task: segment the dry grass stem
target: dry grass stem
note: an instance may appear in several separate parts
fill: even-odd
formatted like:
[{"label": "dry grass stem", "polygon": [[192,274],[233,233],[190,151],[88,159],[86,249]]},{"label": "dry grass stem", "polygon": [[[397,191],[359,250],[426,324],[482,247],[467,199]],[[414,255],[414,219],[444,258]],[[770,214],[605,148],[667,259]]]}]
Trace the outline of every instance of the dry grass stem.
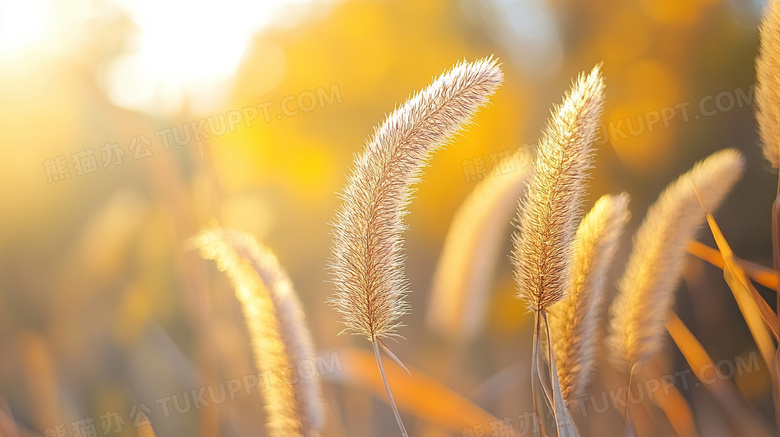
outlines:
[{"label": "dry grass stem", "polygon": [[[756,72],[757,76],[756,93],[757,112],[756,116],[763,145],[763,153],[775,168],[780,168],[780,2],[773,0],[769,0],[760,28],[760,53],[756,61]],[[773,266],[775,271],[780,272],[780,178],[778,178],[777,193],[772,206],[772,228]],[[777,424],[780,428],[780,379],[775,381],[774,396]],[[776,311],[780,316],[780,288],[777,288]],[[777,350],[774,362],[780,366],[780,347]],[[775,369],[775,374],[780,374],[780,367]],[[780,325],[774,327],[775,331],[780,331]]]},{"label": "dry grass stem", "polygon": [[[740,259],[734,256],[734,262],[740,268],[754,281],[776,292],[779,284],[777,271],[773,270],[752,262]],[[687,249],[690,254],[723,270],[726,266],[723,255],[718,250],[697,241],[693,240],[688,243]]]},{"label": "dry grass stem", "polygon": [[701,385],[711,393],[723,408],[726,420],[732,430],[737,431],[737,435],[745,435],[767,437],[772,434],[768,431],[762,420],[751,408],[731,381],[720,378],[712,378],[705,370],[714,368],[715,363],[700,343],[678,316],[672,310],[666,323],[666,328],[670,336],[681,352],[695,375],[701,381],[706,383]]}]

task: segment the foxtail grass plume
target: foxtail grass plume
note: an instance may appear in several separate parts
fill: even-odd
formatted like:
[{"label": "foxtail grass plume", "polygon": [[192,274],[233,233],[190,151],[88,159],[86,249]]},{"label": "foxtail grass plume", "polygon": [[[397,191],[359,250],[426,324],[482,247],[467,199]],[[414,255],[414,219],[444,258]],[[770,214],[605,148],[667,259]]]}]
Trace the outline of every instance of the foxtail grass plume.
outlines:
[{"label": "foxtail grass plume", "polygon": [[341,315],[347,331],[363,335],[370,340],[394,335],[400,323],[399,318],[410,309],[404,297],[408,289],[403,266],[402,242],[403,222],[411,192],[410,186],[417,182],[432,153],[449,140],[476,112],[503,81],[503,75],[493,58],[470,63],[459,63],[388,116],[357,158],[342,195],[343,205],[336,214],[330,269],[335,290],[330,302]]},{"label": "foxtail grass plume", "polygon": [[725,149],[710,156],[697,164],[665,189],[656,202],[649,210],[641,226],[634,237],[633,248],[624,273],[618,283],[618,293],[611,307],[610,331],[607,342],[615,363],[630,371],[632,366],[647,358],[662,347],[665,336],[665,324],[674,303],[674,291],[681,275],[688,242],[694,237],[705,221],[705,211],[715,211],[741,175],[744,163],[740,153],[732,149]]},{"label": "foxtail grass plume", "polygon": [[271,251],[258,243],[252,236],[239,231],[215,227],[201,232],[192,240],[204,258],[216,261],[219,269],[225,272],[235,289],[236,295],[241,304],[251,338],[258,371],[270,371],[277,385],[263,391],[267,418],[267,429],[270,436],[277,437],[299,436],[304,437],[317,437],[324,421],[320,384],[318,377],[297,378],[294,383],[285,376],[288,369],[297,369],[302,362],[315,359],[311,337],[306,325],[300,302],[289,279]]},{"label": "foxtail grass plume", "polygon": [[479,184],[466,199],[457,211],[447,234],[442,252],[436,269],[426,317],[429,328],[455,343],[468,341],[476,335],[483,323],[494,266],[507,228],[517,204],[517,199],[522,195],[530,168],[523,148],[497,165],[501,168],[515,169],[504,174],[493,173]]},{"label": "foxtail grass plume", "polygon": [[493,58],[488,58],[472,63],[459,63],[393,112],[377,130],[355,162],[342,195],[343,204],[336,214],[330,268],[335,291],[329,302],[342,317],[347,331],[365,336],[372,342],[377,363],[397,422],[403,436],[408,436],[390,390],[382,363],[379,346],[400,363],[384,344],[382,338],[394,336],[401,323],[398,319],[410,309],[404,298],[408,291],[403,265],[402,243],[403,221],[412,191],[411,187],[419,178],[432,153],[441,147],[484,105],[503,80],[503,75]]},{"label": "foxtail grass plume", "polygon": [[567,296],[550,309],[550,327],[558,374],[563,397],[569,405],[584,395],[584,391],[590,379],[595,362],[600,316],[606,290],[606,279],[624,227],[630,216],[628,209],[629,196],[625,193],[616,196],[610,195],[602,196],[579,224],[574,245],[574,256],[572,264],[572,281]]},{"label": "foxtail grass plume", "polygon": [[760,29],[760,53],[756,62],[757,83],[756,88],[757,118],[760,134],[763,144],[763,152],[774,168],[780,168],[780,2],[773,0],[769,0]]},{"label": "foxtail grass plume", "polygon": [[604,99],[603,95],[604,85],[600,66],[596,66],[588,75],[580,75],[560,105],[555,107],[538,144],[533,174],[530,178],[518,212],[518,232],[514,235],[512,257],[518,296],[533,311],[542,311],[562,298],[568,292],[571,282],[571,270],[572,250],[578,221],[581,216],[581,198],[586,187],[587,171],[592,166],[593,152],[591,145],[597,130]]}]

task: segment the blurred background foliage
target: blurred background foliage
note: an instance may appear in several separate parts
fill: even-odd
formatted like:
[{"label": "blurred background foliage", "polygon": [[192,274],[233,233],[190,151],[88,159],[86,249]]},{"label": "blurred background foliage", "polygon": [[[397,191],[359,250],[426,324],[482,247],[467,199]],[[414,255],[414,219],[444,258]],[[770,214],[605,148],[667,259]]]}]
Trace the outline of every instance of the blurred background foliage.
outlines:
[{"label": "blurred background foliage", "polygon": [[[127,422],[116,435],[149,435],[150,429],[135,422],[133,406],[145,403],[156,436],[262,436],[262,413],[258,396],[238,396],[237,400],[166,417],[154,400],[253,373],[246,331],[232,292],[217,270],[187,249],[185,241],[210,221],[250,231],[278,254],[301,295],[318,350],[326,354],[359,340],[340,335],[336,314],[323,303],[330,292],[325,266],[330,242],[329,225],[352,158],[387,113],[455,61],[493,55],[500,59],[507,81],[465,134],[433,159],[411,205],[406,234],[412,310],[395,352],[408,363],[439,377],[497,417],[514,417],[529,409],[527,357],[530,351],[529,316],[513,297],[508,258],[501,257],[484,333],[466,351],[455,375],[438,375],[441,343],[423,328],[431,276],[452,215],[496,154],[535,143],[552,104],[559,102],[572,77],[602,61],[607,84],[606,137],[599,144],[588,206],[601,194],[627,191],[632,197],[632,231],[663,187],[697,160],[720,148],[735,147],[747,154],[749,171],[716,217],[740,257],[771,265],[769,209],[775,193],[775,176],[760,155],[752,104],[715,107],[719,93],[752,95],[761,2],[712,0],[495,0],[218,2],[0,1],[0,207],[4,213],[0,231],[0,411],[17,422],[22,435],[41,435],[61,424],[73,436],[72,422],[91,417],[100,426],[106,412],[117,412]],[[677,303],[680,313],[716,361],[750,353],[755,347],[718,271],[691,258]],[[325,383],[329,415],[325,435],[381,436],[397,434],[390,410],[365,390]],[[241,119],[234,131],[164,147],[160,132],[238,111],[262,105],[256,120]],[[771,397],[766,371],[735,380],[744,397],[770,419]],[[703,435],[721,435],[716,409],[702,389],[687,391]],[[98,170],[80,175],[71,155],[91,148]],[[49,182],[50,163],[63,156],[70,178]],[[648,129],[648,114],[675,107],[673,117]],[[124,153],[121,164],[105,160],[105,144],[117,144]],[[684,369],[685,363],[670,346],[667,368]],[[333,100],[313,106],[301,98],[324,92]],[[140,158],[142,137],[149,139],[151,156]],[[603,421],[619,425],[615,411]],[[414,435],[425,429],[410,419]],[[703,117],[700,104],[716,113]],[[652,432],[669,433],[662,423]]]}]

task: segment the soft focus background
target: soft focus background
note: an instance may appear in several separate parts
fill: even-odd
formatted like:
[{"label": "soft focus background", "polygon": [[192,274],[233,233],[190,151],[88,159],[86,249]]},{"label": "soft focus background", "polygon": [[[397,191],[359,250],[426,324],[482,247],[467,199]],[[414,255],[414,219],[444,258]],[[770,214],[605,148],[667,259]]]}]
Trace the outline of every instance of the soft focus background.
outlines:
[{"label": "soft focus background", "polygon": [[[760,152],[753,113],[754,62],[762,2],[714,0],[433,0],[141,1],[119,0],[1,0],[0,9],[0,335],[0,424],[15,422],[21,435],[56,436],[264,436],[260,398],[242,393],[217,405],[185,405],[201,387],[211,387],[219,397],[218,383],[255,373],[239,306],[222,274],[187,248],[186,240],[212,221],[248,231],[272,248],[289,272],[302,299],[318,350],[325,356],[344,347],[370,347],[362,338],[341,335],[336,313],[324,303],[330,292],[325,266],[329,251],[329,225],[352,158],[385,114],[454,62],[494,55],[501,61],[507,81],[469,130],[433,160],[411,206],[406,237],[412,310],[395,351],[405,362],[433,374],[499,418],[508,418],[520,432],[519,417],[529,410],[530,317],[512,295],[508,258],[502,255],[483,333],[465,350],[455,375],[437,374],[436,357],[443,345],[423,325],[432,273],[453,213],[498,157],[535,142],[553,103],[559,102],[572,77],[602,61],[608,97],[588,204],[604,193],[630,193],[633,231],[662,188],[709,152],[735,146],[747,156],[748,172],[716,217],[739,256],[771,265],[770,210],[777,179]],[[679,312],[716,361],[749,356],[756,349],[719,271],[691,258],[677,299]],[[330,377],[324,382],[328,415],[324,436],[398,436],[390,408],[369,391]],[[773,418],[768,373],[763,369],[733,377],[743,397],[769,424]],[[725,435],[717,406],[703,387],[682,391],[692,406],[701,435]],[[612,410],[586,421],[602,431],[592,435],[621,435],[619,412]],[[651,422],[645,435],[672,435],[663,415],[649,407]],[[412,435],[440,435],[410,414],[403,414]],[[664,361],[670,373],[688,368],[672,344]],[[176,395],[181,411],[164,414],[161,400]],[[505,435],[485,424],[485,436]]]}]

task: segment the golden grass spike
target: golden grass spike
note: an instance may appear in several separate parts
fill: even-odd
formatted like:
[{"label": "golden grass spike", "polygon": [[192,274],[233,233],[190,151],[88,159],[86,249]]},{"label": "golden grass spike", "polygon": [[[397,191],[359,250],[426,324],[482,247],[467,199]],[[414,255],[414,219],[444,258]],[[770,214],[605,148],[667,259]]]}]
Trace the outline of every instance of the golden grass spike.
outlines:
[{"label": "golden grass spike", "polygon": [[348,332],[363,334],[367,338],[393,336],[400,323],[399,318],[410,309],[404,298],[407,288],[403,265],[402,245],[403,219],[410,199],[411,185],[417,182],[432,153],[449,140],[484,104],[503,80],[503,75],[495,60],[489,58],[470,63],[460,62],[390,114],[357,158],[342,195],[344,203],[336,215],[330,267],[335,291],[329,302],[342,316]]},{"label": "golden grass spike", "polygon": [[[494,266],[506,231],[517,204],[517,200],[522,194],[530,167],[526,166],[506,174],[494,173],[478,185],[460,206],[449,229],[434,277],[426,321],[429,328],[455,343],[468,341],[477,334],[483,322]],[[507,159],[515,161],[520,152]]]},{"label": "golden grass spike", "polygon": [[762,141],[764,154],[773,167],[780,168],[780,2],[772,0],[768,3],[760,29],[760,53],[756,62],[757,82],[756,86],[757,120]]},{"label": "golden grass spike", "polygon": [[343,204],[336,214],[330,266],[334,294],[328,301],[342,317],[347,331],[363,335],[373,342],[378,365],[402,435],[406,433],[385,378],[376,340],[397,334],[401,316],[410,310],[404,298],[408,291],[403,265],[402,243],[403,221],[412,191],[411,186],[417,182],[432,153],[453,137],[488,100],[503,80],[503,74],[493,58],[486,58],[472,63],[460,62],[390,114],[357,158],[342,195]]},{"label": "golden grass spike", "polygon": [[518,231],[513,238],[512,262],[515,267],[515,279],[518,290],[517,295],[532,310],[541,311],[562,298],[570,287],[572,249],[577,223],[581,215],[581,198],[586,186],[586,171],[591,167],[593,150],[590,146],[596,132],[603,104],[603,94],[604,84],[599,65],[587,75],[580,75],[560,106],[555,106],[538,145],[533,174],[530,179],[518,212]]},{"label": "golden grass spike", "polygon": [[301,377],[296,379],[294,384],[285,376],[289,368],[296,369],[302,362],[315,359],[311,336],[307,329],[301,305],[289,279],[271,251],[257,243],[253,237],[242,232],[221,228],[213,228],[202,232],[193,239],[204,258],[216,261],[219,269],[225,272],[232,283],[243,310],[252,341],[257,369],[261,371],[271,371],[276,379],[264,392],[268,431],[271,436],[290,436],[317,437],[323,424],[324,415],[318,378]]},{"label": "golden grass spike", "polygon": [[697,190],[706,210],[715,210],[742,174],[743,159],[740,153],[732,149],[726,149],[712,155],[697,164],[668,187],[649,210],[645,219],[635,236],[633,248],[625,271],[618,283],[618,293],[611,307],[610,335],[607,340],[615,362],[628,368],[649,356],[663,345],[665,323],[674,302],[674,291],[682,270],[687,245],[704,223],[705,215],[697,197]]},{"label": "golden grass spike", "polygon": [[557,304],[550,309],[550,326],[553,346],[562,393],[568,405],[576,399],[581,398],[593,370],[600,317],[606,286],[606,278],[623,229],[630,216],[628,209],[629,196],[625,193],[616,196],[606,195],[600,198],[589,213],[584,217],[577,230],[572,268],[572,281],[568,295]]}]

